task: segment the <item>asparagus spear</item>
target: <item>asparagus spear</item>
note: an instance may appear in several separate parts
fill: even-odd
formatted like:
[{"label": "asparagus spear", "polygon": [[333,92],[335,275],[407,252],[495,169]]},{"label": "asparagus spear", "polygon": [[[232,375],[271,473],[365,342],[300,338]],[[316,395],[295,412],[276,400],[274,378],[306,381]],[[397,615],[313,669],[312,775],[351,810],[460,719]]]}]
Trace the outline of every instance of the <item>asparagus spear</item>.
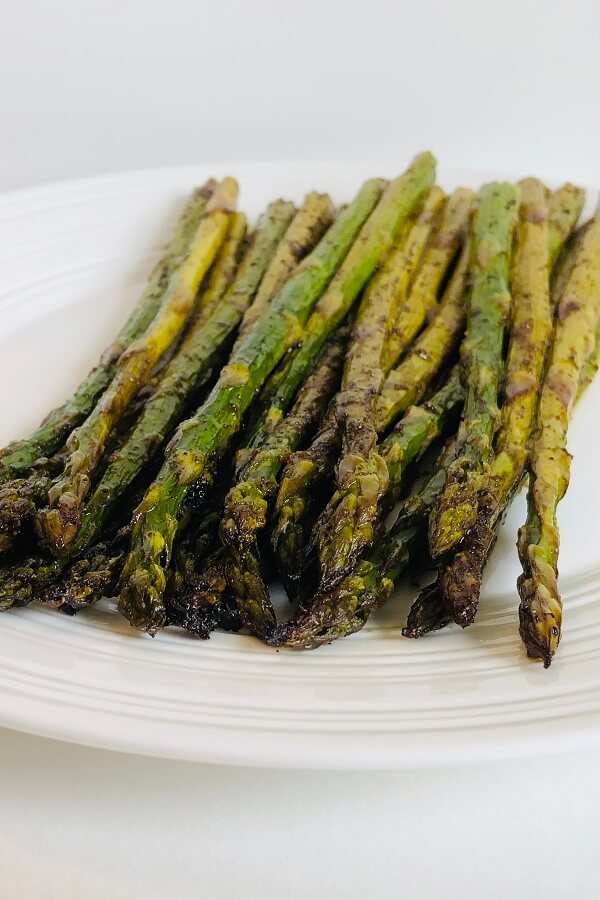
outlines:
[{"label": "asparagus spear", "polygon": [[38,506],[47,494],[51,481],[47,474],[43,471],[31,473],[27,479],[12,479],[0,485],[0,553],[6,553],[13,547],[15,539],[20,533],[25,522],[33,517]]},{"label": "asparagus spear", "polygon": [[[465,309],[464,298],[469,251],[465,248],[433,320],[413,346],[409,354],[387,378],[373,409],[369,410],[367,397],[353,390],[358,402],[349,405],[341,424],[346,424],[342,459],[338,467],[337,488],[320,521],[319,534],[319,556],[323,588],[331,588],[344,571],[349,571],[373,538],[373,528],[379,504],[387,489],[388,481],[387,469],[376,446],[377,433],[382,431],[412,404],[421,400],[427,386],[456,347],[464,329]],[[360,384],[359,372],[352,372],[350,384]],[[373,367],[366,353],[363,359],[372,373]],[[378,387],[371,376],[372,393],[377,394]]]},{"label": "asparagus spear", "polygon": [[577,393],[580,376],[593,349],[593,338],[598,316],[600,297],[600,216],[598,211],[583,238],[563,296],[559,302],[553,343],[541,393],[531,456],[527,522],[519,531],[518,546],[523,572],[518,581],[521,602],[519,611],[521,636],[530,656],[541,658],[545,667],[549,667],[560,640],[562,616],[562,602],[557,587],[559,541],[556,508],[569,486],[570,456],[565,448],[569,417]]},{"label": "asparagus spear", "polygon": [[464,544],[440,570],[440,587],[446,609],[453,619],[464,627],[473,621],[478,605],[484,562],[494,540],[496,526],[521,480],[526,463],[528,445],[542,380],[545,354],[551,331],[551,316],[549,286],[549,242],[548,211],[544,185],[536,179],[527,179],[521,183],[521,201],[516,250],[512,276],[513,308],[509,349],[506,367],[504,399],[493,461],[479,497],[479,508],[472,529],[464,538]]},{"label": "asparagus spear", "polygon": [[[42,465],[35,465],[27,478],[9,480],[0,487],[0,552],[6,551],[14,542],[15,537],[20,533],[26,521],[30,520],[44,504],[51,485],[51,480],[45,470],[49,467],[41,460]],[[188,333],[193,329],[197,332],[216,306],[220,298],[233,279],[246,233],[246,217],[240,213],[235,213],[225,241],[213,266],[210,271],[206,287],[201,293]],[[152,380],[159,380],[165,372],[161,372]],[[142,396],[141,391],[134,406],[138,405]],[[148,382],[146,389],[151,388],[152,382]],[[157,433],[155,440],[160,439]],[[64,459],[60,471],[64,467]]]},{"label": "asparagus spear", "polygon": [[[530,389],[524,390],[523,374],[542,379],[541,367],[551,326],[547,284],[541,280],[541,266],[536,275],[535,261],[543,260],[544,250],[540,242],[544,227],[543,214],[544,199],[540,183],[529,179],[522,183],[522,200],[518,247],[514,270],[514,293],[515,309],[511,325],[511,337],[504,391],[506,400],[502,410],[502,425],[496,441],[496,453],[491,470],[490,489],[480,497],[476,522],[455,553],[440,568],[437,581],[421,593],[413,605],[407,625],[407,636],[418,637],[447,624],[452,618],[446,609],[467,611],[462,621],[473,617],[478,603],[484,569],[495,541],[498,528],[523,479],[524,457],[518,443],[525,445],[530,435],[537,400]],[[548,197],[548,262],[556,261],[579,216],[581,201],[571,204],[568,218],[565,200],[577,194],[567,185]],[[572,247],[561,268],[562,272],[572,268],[571,259],[575,254]],[[582,372],[579,393],[585,388],[586,375]],[[600,347],[600,328],[597,328],[597,340]],[[563,281],[561,272],[555,282]],[[591,365],[588,375],[593,377]]]},{"label": "asparagus spear", "polygon": [[[253,447],[261,442],[266,431],[279,421],[290,406],[300,386],[304,381],[327,338],[347,314],[358,294],[353,283],[349,279],[347,291],[328,291],[318,302],[305,327],[301,345],[291,358],[270,400],[270,405],[253,431]],[[376,215],[357,246],[358,253],[363,242],[372,262],[367,276],[370,276],[406,223],[412,211],[422,203],[435,177],[435,160],[428,153],[419,155],[405,174],[396,179],[387,187]],[[368,278],[360,283],[361,289]]]},{"label": "asparagus spear", "polygon": [[153,633],[164,624],[165,612],[162,600],[173,541],[178,529],[177,517],[191,485],[201,479],[210,478],[210,466],[227,448],[253,398],[306,321],[313,305],[342,261],[343,265],[329,287],[327,296],[336,297],[358,292],[370,274],[375,263],[372,241],[359,241],[354,249],[348,252],[359,230],[377,203],[381,190],[377,181],[365,185],[355,200],[341,215],[267,308],[263,316],[248,332],[224,369],[211,393],[194,417],[181,425],[167,453],[163,467],[137,510],[131,545],[124,572],[120,608],[132,623]]},{"label": "asparagus spear", "polygon": [[599,367],[600,355],[600,317],[596,324],[594,335],[594,346],[591,354],[581,370],[577,396],[578,401],[593,381]]},{"label": "asparagus spear", "polygon": [[127,536],[129,529],[125,528],[110,540],[102,541],[91,547],[80,557],[69,564],[62,574],[54,579],[47,585],[38,586],[38,597],[45,605],[73,613],[96,603],[105,597],[114,596],[116,590],[124,556]]},{"label": "asparagus spear", "polygon": [[386,328],[386,339],[380,359],[380,366],[387,372],[399,356],[404,339],[402,332],[402,314],[406,310],[408,294],[423,258],[427,246],[433,233],[437,230],[447,201],[446,195],[439,186],[434,185],[430,190],[419,213],[408,221],[404,233],[390,254],[386,264],[389,274],[389,289],[393,296]]},{"label": "asparagus spear", "polygon": [[436,306],[439,291],[448,270],[465,235],[469,223],[473,201],[473,193],[469,190],[461,188],[454,192],[449,199],[444,211],[439,227],[426,248],[420,268],[406,300],[398,305],[392,328],[388,337],[382,358],[382,365],[385,372],[390,371],[413,341]]},{"label": "asparagus spear", "polygon": [[433,631],[443,628],[449,624],[452,620],[445,607],[437,581],[422,590],[410,609],[406,624],[402,631],[403,636],[410,638],[418,638]]},{"label": "asparagus spear", "polygon": [[184,579],[185,591],[178,595],[171,592],[166,596],[168,623],[182,627],[197,637],[207,639],[212,631],[218,628],[230,631],[238,631],[242,626],[237,603],[231,601],[228,585],[228,569],[230,561],[224,547],[219,547],[205,559],[199,570],[191,558],[181,560],[188,570],[181,573]]},{"label": "asparagus spear", "polygon": [[179,422],[188,402],[211,371],[251,303],[269,263],[293,215],[293,206],[283,201],[275,201],[260,220],[251,245],[240,265],[238,272],[225,297],[207,320],[193,323],[179,351],[166,368],[159,386],[148,402],[135,428],[127,440],[111,457],[106,470],[82,514],[79,532],[71,547],[71,553],[78,553],[96,541],[104,524],[125,491]]},{"label": "asparagus spear", "polygon": [[161,304],[170,279],[181,263],[217,183],[211,180],[195,191],[185,207],[164,255],[154,269],[141,299],[114,342],[105,350],[97,367],[91,371],[66,403],[52,411],[37,430],[28,439],[12,442],[0,451],[0,482],[23,476],[39,458],[52,455],[60,448],[74,427],[88,415],[99,397],[111,382],[117,360],[125,349],[144,332],[155,316]]},{"label": "asparagus spear", "polygon": [[448,469],[446,485],[431,516],[429,533],[430,551],[434,558],[452,549],[472,526],[477,512],[477,499],[482,477],[487,472],[492,454],[492,444],[498,413],[497,399],[503,364],[502,354],[505,328],[509,313],[510,297],[508,280],[511,245],[518,208],[518,189],[512,184],[493,183],[482,187],[472,229],[471,254],[472,286],[468,308],[467,335],[463,348],[467,396],[458,438],[459,453]]},{"label": "asparagus spear", "polygon": [[[346,566],[353,564],[358,554],[353,554],[348,535],[353,536],[355,545],[370,539],[372,519],[370,513],[387,487],[388,479],[385,464],[376,449],[377,437],[374,402],[381,389],[384,374],[380,363],[392,315],[396,313],[396,299],[408,268],[405,264],[405,242],[401,241],[391,252],[381,270],[370,283],[365,293],[353,329],[345,365],[342,386],[335,403],[336,420],[341,436],[342,456],[337,473],[337,489],[322,518],[317,537],[322,584],[329,586],[342,576],[340,556]],[[348,527],[348,516],[359,519],[354,529]],[[436,199],[431,190],[427,199],[429,204]],[[360,535],[362,531],[368,532],[369,537]]]},{"label": "asparagus spear", "polygon": [[456,349],[464,331],[466,312],[466,296],[468,281],[470,247],[465,243],[459,260],[440,303],[431,321],[412,346],[403,360],[389,374],[376,401],[376,418],[379,431],[386,428],[410,405],[420,400],[429,384]]},{"label": "asparagus spear", "polygon": [[246,248],[247,219],[244,213],[234,211],[231,216],[225,239],[208,274],[205,287],[201,288],[197,303],[190,326],[198,327],[209,319],[235,278],[240,261]]},{"label": "asparagus spear", "polygon": [[419,405],[411,406],[401,420],[384,440],[380,443],[380,452],[388,470],[389,482],[388,488],[376,520],[380,522],[398,500],[405,472],[410,464],[421,457],[442,434],[446,429],[453,416],[459,411],[464,401],[464,392],[458,366],[454,366],[445,384],[429,399]]},{"label": "asparagus spear", "polygon": [[360,630],[364,625],[373,611],[381,607],[389,597],[410,560],[426,535],[427,517],[444,483],[444,467],[452,448],[446,448],[441,455],[434,473],[417,492],[403,502],[396,521],[388,533],[380,532],[375,545],[367,557],[360,560],[354,570],[348,574],[330,591],[319,592],[308,609],[302,610],[297,617],[275,629],[269,637],[267,642],[274,646],[285,646],[297,649],[311,649]]},{"label": "asparagus spear", "polygon": [[291,222],[264,277],[254,301],[245,313],[240,328],[237,346],[241,339],[258,320],[268,305],[288,279],[295,268],[316,245],[333,221],[334,210],[332,202],[328,195],[311,192],[306,197],[302,205]]},{"label": "asparagus spear", "polygon": [[329,480],[333,475],[341,444],[341,437],[335,416],[335,411],[332,407],[325,420],[321,429],[309,448],[292,455],[283,473],[275,505],[271,542],[278,570],[290,599],[299,599],[302,577],[307,562],[306,551],[309,540],[309,530],[313,524],[315,504]]},{"label": "asparagus spear", "polygon": [[300,390],[290,413],[268,437],[262,447],[255,451],[244,466],[237,482],[226,497],[220,529],[221,539],[231,558],[229,570],[230,584],[239,602],[241,620],[255,633],[263,637],[275,623],[275,616],[267,588],[261,574],[258,535],[266,526],[269,504],[277,492],[279,476],[287,458],[309,435],[321,418],[338,384],[347,336],[346,329],[341,329],[325,348],[317,366]]},{"label": "asparagus spear", "polygon": [[[297,599],[307,560],[308,535],[312,522],[310,513],[323,482],[331,476],[336,456],[339,451],[339,432],[331,415],[309,450],[294,454],[283,476],[276,505],[276,521],[272,531],[272,543],[280,574],[290,597]],[[389,482],[386,495],[377,510],[377,517],[373,527],[375,532],[398,497],[403,477],[409,464],[420,456],[440,434],[453,414],[462,403],[463,393],[458,371],[454,369],[445,385],[428,401],[420,406],[411,406],[402,420],[378,448],[388,472]],[[348,564],[344,572],[352,571]]]},{"label": "asparagus spear", "polygon": [[172,278],[158,313],[143,335],[130,345],[118,360],[113,381],[87,420],[72,433],[68,440],[69,457],[63,474],[48,492],[49,507],[38,514],[36,521],[39,537],[56,556],[65,551],[77,535],[83,503],[89,491],[91,477],[97,466],[111,430],[118,422],[137,392],[148,380],[154,366],[182,329],[194,301],[199,284],[212,262],[224,238],[237,195],[237,184],[232,178],[225,178],[209,201],[184,261]]},{"label": "asparagus spear", "polygon": [[585,191],[581,188],[567,183],[549,195],[548,202],[548,229],[549,251],[549,268],[551,272],[554,270],[561,252],[573,230],[581,214],[585,199]]}]

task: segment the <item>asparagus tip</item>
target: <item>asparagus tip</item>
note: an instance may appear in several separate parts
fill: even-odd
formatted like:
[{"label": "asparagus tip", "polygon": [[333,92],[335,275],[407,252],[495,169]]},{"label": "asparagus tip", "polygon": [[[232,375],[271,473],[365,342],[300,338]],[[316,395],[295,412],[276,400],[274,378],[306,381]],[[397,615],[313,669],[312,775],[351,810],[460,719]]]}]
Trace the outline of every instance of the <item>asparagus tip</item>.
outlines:
[{"label": "asparagus tip", "polygon": [[561,641],[561,603],[544,585],[536,584],[533,579],[520,576],[518,585],[521,601],[519,608],[519,631],[529,657],[542,660],[545,669],[549,667]]},{"label": "asparagus tip", "polygon": [[155,588],[147,570],[139,568],[130,575],[122,589],[119,599],[119,610],[129,622],[133,626],[153,636],[166,625],[166,611],[161,599],[161,595]]}]

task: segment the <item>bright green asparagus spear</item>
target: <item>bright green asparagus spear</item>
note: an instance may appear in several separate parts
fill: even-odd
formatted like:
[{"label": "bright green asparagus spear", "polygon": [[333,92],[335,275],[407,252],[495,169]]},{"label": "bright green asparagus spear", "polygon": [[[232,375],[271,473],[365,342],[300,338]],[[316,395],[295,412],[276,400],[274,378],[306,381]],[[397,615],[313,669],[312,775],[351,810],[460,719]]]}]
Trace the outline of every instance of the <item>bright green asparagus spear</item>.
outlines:
[{"label": "bright green asparagus spear", "polygon": [[[270,406],[253,432],[253,446],[261,442],[265,432],[280,420],[291,404],[299,388],[314,364],[316,358],[327,338],[347,314],[358,294],[350,279],[345,291],[327,292],[318,302],[305,327],[301,345],[292,357],[281,381],[271,398]],[[390,183],[384,194],[371,227],[361,239],[368,254],[379,263],[405,225],[411,213],[425,198],[435,176],[435,162],[431,154],[420,154],[406,173]],[[369,275],[373,273],[375,265],[370,268]]]},{"label": "bright green asparagus spear", "polygon": [[111,457],[106,470],[82,514],[80,530],[70,552],[79,553],[98,539],[101,529],[123,494],[146,463],[166,440],[180,420],[190,399],[214,369],[223,352],[223,347],[228,345],[244,313],[248,309],[280,241],[293,215],[293,205],[282,200],[271,204],[259,222],[251,244],[225,297],[206,321],[193,322],[178,352],[167,366],[159,386],[146,405],[137,424],[128,439]]},{"label": "bright green asparagus spear", "polygon": [[518,545],[523,572],[518,583],[521,600],[520,611],[520,632],[529,655],[541,658],[545,667],[549,666],[560,641],[562,616],[562,604],[557,585],[559,534],[556,517],[556,508],[569,486],[570,456],[566,448],[567,429],[571,410],[577,394],[580,376],[592,351],[600,301],[600,216],[597,212],[578,249],[576,259],[558,308],[553,343],[540,399],[530,465],[530,481],[527,523],[520,529]]},{"label": "bright green asparagus spear", "polygon": [[468,307],[467,333],[463,348],[465,376],[467,395],[458,439],[459,449],[458,456],[449,467],[446,485],[432,514],[430,522],[430,551],[434,558],[452,549],[472,526],[477,512],[477,501],[482,478],[487,473],[492,453],[492,444],[498,416],[498,394],[502,372],[504,335],[510,309],[509,267],[513,233],[518,211],[518,189],[512,184],[493,183],[482,188],[473,224],[471,242],[471,268],[472,286]]},{"label": "bright green asparagus spear", "polygon": [[[8,550],[26,522],[34,517],[38,510],[44,506],[51,483],[47,464],[33,469],[26,479],[13,479],[0,486],[0,552]],[[206,321],[234,277],[246,231],[246,217],[240,213],[235,213],[225,241],[209,274],[206,287],[202,290],[192,322],[187,330],[188,334],[192,328],[197,332],[202,324]],[[154,442],[162,439],[160,431],[153,437]],[[154,377],[159,380],[166,374],[162,371]],[[64,466],[64,459],[62,465],[54,474],[58,474]],[[136,405],[140,402],[142,396],[137,396]],[[72,546],[70,552],[75,552]],[[81,542],[77,542],[78,548]]]},{"label": "bright green asparagus spear", "polygon": [[181,425],[167,453],[163,467],[137,510],[132,542],[124,572],[120,608],[132,624],[154,633],[165,621],[163,597],[173,541],[178,529],[177,517],[191,485],[201,479],[210,479],[212,465],[226,450],[254,396],[303,327],[313,306],[342,262],[326,293],[330,297],[350,297],[359,291],[372,272],[376,259],[371,241],[361,241],[348,253],[360,229],[376,204],[381,190],[377,181],[366,184],[355,200],[341,215],[267,308],[263,316],[248,332],[226,366],[211,393],[194,417]]},{"label": "bright green asparagus spear", "polygon": [[323,415],[339,383],[347,336],[346,328],[341,330],[326,346],[316,367],[301,389],[290,412],[266,439],[262,447],[256,450],[244,466],[237,482],[226,496],[220,530],[221,538],[232,560],[229,570],[231,586],[237,598],[242,621],[256,634],[263,636],[275,625],[275,614],[261,572],[258,536],[266,525],[269,506],[277,491],[280,473],[290,453],[308,438]]},{"label": "bright green asparagus spear", "polygon": [[13,442],[0,450],[0,481],[23,476],[39,458],[52,455],[60,448],[70,433],[91,411],[97,399],[108,386],[112,378],[115,365],[122,352],[145,331],[160,307],[171,276],[181,263],[217,183],[211,180],[194,192],[176,225],[176,229],[164,255],[154,269],[142,297],[125,325],[113,343],[106,349],[98,366],[87,376],[67,402],[50,413],[39,428],[28,439]]},{"label": "bright green asparagus spear", "polygon": [[149,379],[153,368],[181,331],[194,301],[199,284],[213,261],[226,233],[237,196],[237,185],[234,179],[226,178],[217,187],[208,204],[181,266],[174,272],[159,311],[143,335],[133,342],[121,356],[116,366],[113,381],[87,420],[72,433],[68,440],[69,455],[64,472],[49,491],[49,507],[38,514],[36,522],[40,537],[52,552],[58,555],[66,550],[78,533],[82,508],[90,488],[91,478],[98,464],[111,431],[125,412],[138,391]]},{"label": "bright green asparagus spear", "polygon": [[[376,303],[369,304],[375,309],[378,303],[385,304],[388,311],[388,319],[386,323],[386,341],[390,339],[389,334],[398,314],[398,309],[405,303],[408,289],[445,199],[444,192],[438,186],[432,186],[420,211],[409,218],[385,261],[382,271],[375,276],[376,290],[371,284],[368,289],[370,296],[376,295]],[[266,399],[266,408],[259,413],[249,425],[248,447],[260,446],[265,437],[283,414],[283,403],[278,403],[277,398],[287,394],[285,383],[293,363],[293,355],[274,372],[265,386],[262,397]]]}]

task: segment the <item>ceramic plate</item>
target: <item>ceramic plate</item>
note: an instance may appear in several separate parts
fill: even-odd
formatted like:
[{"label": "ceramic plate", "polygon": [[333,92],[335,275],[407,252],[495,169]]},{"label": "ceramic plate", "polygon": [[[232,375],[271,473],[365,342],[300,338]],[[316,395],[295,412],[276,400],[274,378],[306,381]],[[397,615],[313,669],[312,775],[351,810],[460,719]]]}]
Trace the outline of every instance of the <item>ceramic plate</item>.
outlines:
[{"label": "ceramic plate", "polygon": [[[73,618],[33,607],[0,615],[0,724],[60,739],[133,752],[222,763],[291,767],[372,768],[432,765],[554,751],[588,744],[600,739],[600,495],[596,450],[600,443],[600,378],[577,408],[569,441],[574,459],[571,488],[561,507],[561,586],[566,605],[564,636],[559,654],[549,671],[524,657],[517,631],[515,532],[524,519],[523,497],[514,502],[488,569],[478,621],[465,632],[452,628],[413,643],[400,635],[412,589],[404,589],[360,634],[312,652],[272,651],[251,637],[217,634],[205,643],[170,630],[153,639],[137,633],[118,617],[111,602]],[[235,174],[242,185],[241,207],[253,217],[278,194],[298,200],[310,189],[328,190],[338,202],[349,199],[366,176],[392,174],[405,166],[401,160],[389,164],[278,163],[186,168],[112,176],[21,191],[0,197],[0,444],[29,432],[52,406],[62,401],[86,372],[128,314],[190,188],[212,175]],[[507,173],[440,171],[442,186],[473,185]]]}]

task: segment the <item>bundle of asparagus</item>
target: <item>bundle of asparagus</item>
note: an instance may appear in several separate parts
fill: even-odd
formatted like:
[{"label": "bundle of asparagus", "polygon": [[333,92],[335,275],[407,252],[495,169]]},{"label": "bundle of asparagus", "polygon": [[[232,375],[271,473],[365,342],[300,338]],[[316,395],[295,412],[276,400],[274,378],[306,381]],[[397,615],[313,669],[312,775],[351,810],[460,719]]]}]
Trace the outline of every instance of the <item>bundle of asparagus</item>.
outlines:
[{"label": "bundle of asparagus", "polygon": [[[520,632],[528,652],[549,664],[560,640],[562,605],[557,584],[559,542],[556,509],[568,486],[567,427],[574,401],[594,377],[600,341],[600,215],[576,230],[585,195],[571,184],[551,192],[537,179],[445,194],[435,182],[435,159],[424,152],[397,179],[372,179],[336,214],[329,196],[311,192],[300,207],[280,199],[270,205],[249,234],[245,215],[235,211],[238,184],[231,178],[211,181],[193,193],[135,311],[99,363],[64,405],[53,411],[31,436],[0,449],[0,610],[38,601],[72,614],[117,593],[119,611],[136,627],[151,635],[171,624],[206,639],[215,628],[250,631],[272,646],[312,648],[357,631],[390,596],[403,571],[437,566],[437,579],[415,601],[403,633],[414,638],[452,622],[471,624],[478,608],[482,575],[507,507],[529,473],[528,518],[519,535]],[[268,587],[272,579],[282,581],[294,606],[289,620],[278,623]]]}]

